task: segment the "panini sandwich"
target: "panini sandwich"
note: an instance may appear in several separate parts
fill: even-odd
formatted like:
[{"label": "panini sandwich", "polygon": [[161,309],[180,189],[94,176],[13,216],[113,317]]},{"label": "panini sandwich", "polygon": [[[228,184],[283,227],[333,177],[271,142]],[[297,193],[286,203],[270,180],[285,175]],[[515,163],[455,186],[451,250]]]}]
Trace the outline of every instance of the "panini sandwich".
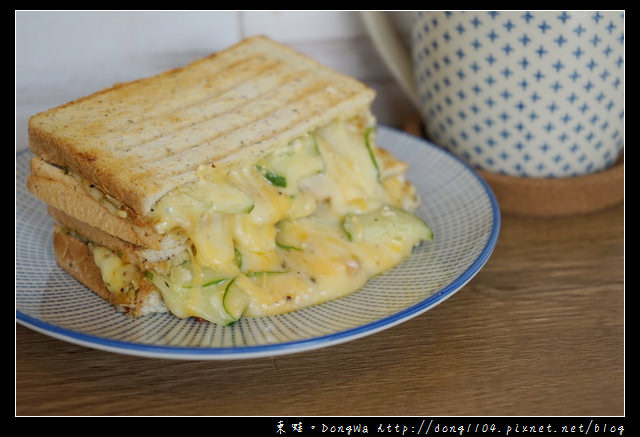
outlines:
[{"label": "panini sandwich", "polygon": [[112,87],[35,115],[29,119],[29,143],[34,155],[27,184],[30,191],[46,203],[54,224],[54,248],[58,264],[91,290],[132,316],[168,311],[181,318],[192,317],[227,325],[241,318],[280,314],[343,296],[362,287],[372,277],[398,265],[420,241],[433,238],[428,226],[413,213],[420,201],[414,187],[406,180],[407,165],[375,144],[375,119],[370,109],[375,93],[370,88],[266,37],[251,37],[221,52],[155,76]]}]

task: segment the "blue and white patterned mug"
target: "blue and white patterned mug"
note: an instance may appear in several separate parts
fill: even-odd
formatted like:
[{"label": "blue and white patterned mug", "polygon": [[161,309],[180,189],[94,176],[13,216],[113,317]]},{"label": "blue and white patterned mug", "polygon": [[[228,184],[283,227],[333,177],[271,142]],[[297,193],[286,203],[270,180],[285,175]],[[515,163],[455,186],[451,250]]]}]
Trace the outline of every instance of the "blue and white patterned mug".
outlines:
[{"label": "blue and white patterned mug", "polygon": [[411,57],[402,47],[386,18],[380,13],[365,14],[364,19],[371,36],[381,55],[420,110],[429,140],[444,147],[478,169],[510,175],[530,177],[568,177],[597,172],[613,164],[623,150],[624,141],[624,13],[620,11],[425,12],[413,12],[411,30]]}]

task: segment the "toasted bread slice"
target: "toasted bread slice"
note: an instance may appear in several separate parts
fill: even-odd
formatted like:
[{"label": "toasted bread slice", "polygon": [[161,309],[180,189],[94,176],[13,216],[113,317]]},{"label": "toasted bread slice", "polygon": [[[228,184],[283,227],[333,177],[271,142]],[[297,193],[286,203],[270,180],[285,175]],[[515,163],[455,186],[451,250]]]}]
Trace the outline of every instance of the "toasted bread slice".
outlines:
[{"label": "toasted bread slice", "polygon": [[135,317],[153,313],[163,313],[168,311],[160,294],[150,281],[142,276],[136,287],[121,293],[110,291],[105,284],[101,272],[96,263],[87,243],[60,228],[55,228],[54,233],[54,239],[53,244],[57,262],[60,266],[80,282],[101,297],[117,308]]},{"label": "toasted bread slice", "polygon": [[276,147],[344,115],[352,115],[370,105],[375,95],[373,90],[352,78],[339,73],[286,46],[264,37],[251,37],[226,50],[156,76],[118,85],[35,115],[29,121],[30,150],[45,161],[72,170],[140,216],[146,216],[159,198],[177,186],[196,179],[196,168],[222,161],[257,157]]},{"label": "toasted bread slice", "polygon": [[61,168],[49,164],[38,157],[34,157],[31,162],[31,172],[27,181],[27,186],[32,193],[52,207],[88,225],[102,230],[134,245],[159,250],[174,246],[183,242],[176,242],[174,235],[163,236],[155,232],[152,227],[140,222],[136,214],[129,211],[125,217],[121,217],[109,211],[105,205],[91,196],[78,180]]},{"label": "toasted bread slice", "polygon": [[68,215],[61,211],[49,206],[48,211],[49,215],[60,225],[65,229],[80,237],[83,240],[89,241],[119,254],[129,263],[138,266],[141,270],[152,269],[156,271],[163,272],[169,268],[171,260],[177,257],[182,257],[186,256],[186,249],[183,244],[167,247],[157,250],[135,245],[110,234]]}]

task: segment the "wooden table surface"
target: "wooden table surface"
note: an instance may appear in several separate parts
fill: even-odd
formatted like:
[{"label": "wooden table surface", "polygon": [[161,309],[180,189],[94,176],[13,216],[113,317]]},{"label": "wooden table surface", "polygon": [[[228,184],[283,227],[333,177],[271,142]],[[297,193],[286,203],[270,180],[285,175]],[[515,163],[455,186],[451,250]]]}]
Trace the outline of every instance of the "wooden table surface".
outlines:
[{"label": "wooden table surface", "polygon": [[230,361],[178,361],[141,358],[104,352],[69,344],[16,325],[16,415],[86,415],[345,416],[425,415],[436,416],[489,415],[532,416],[591,416],[624,415],[624,207],[620,205],[603,211],[569,218],[537,219],[503,216],[498,244],[486,265],[465,287],[437,307],[409,321],[379,333],[336,346],[284,356]]}]

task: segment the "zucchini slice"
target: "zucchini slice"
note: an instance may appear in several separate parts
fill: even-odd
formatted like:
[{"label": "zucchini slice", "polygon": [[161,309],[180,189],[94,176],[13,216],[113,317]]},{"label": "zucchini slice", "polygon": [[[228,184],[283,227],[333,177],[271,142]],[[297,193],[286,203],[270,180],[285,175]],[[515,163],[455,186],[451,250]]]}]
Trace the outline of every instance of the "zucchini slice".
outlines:
[{"label": "zucchini slice", "polygon": [[342,221],[342,226],[349,241],[368,243],[375,243],[387,239],[397,239],[414,240],[418,242],[422,240],[433,240],[433,233],[424,221],[416,215],[403,209],[388,205],[386,205],[376,210],[361,214],[347,214]]},{"label": "zucchini slice", "polygon": [[250,299],[248,294],[241,288],[237,284],[234,277],[227,285],[223,297],[223,307],[226,312],[231,318],[233,323],[240,319],[249,305]]}]

